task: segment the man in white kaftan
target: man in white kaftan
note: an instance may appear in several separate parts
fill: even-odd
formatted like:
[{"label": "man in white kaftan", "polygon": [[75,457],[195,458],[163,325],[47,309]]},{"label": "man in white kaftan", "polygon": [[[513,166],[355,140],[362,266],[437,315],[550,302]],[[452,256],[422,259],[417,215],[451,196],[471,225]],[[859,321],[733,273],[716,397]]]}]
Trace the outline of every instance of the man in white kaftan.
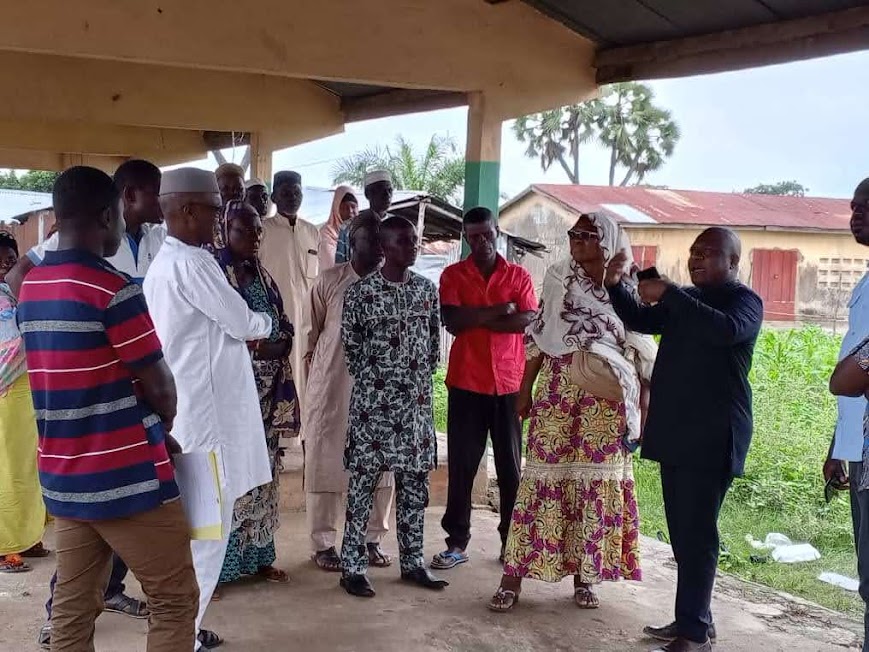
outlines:
[{"label": "man in white kaftan", "polygon": [[[349,406],[353,382],[348,370],[341,335],[344,296],[348,287],[377,269],[383,257],[378,240],[379,221],[375,216],[354,218],[350,231],[351,243],[351,261],[337,265],[321,273],[314,285],[311,296],[312,325],[307,335],[306,360],[310,360],[308,383],[308,418],[302,423],[302,436],[305,442],[305,476],[306,510],[314,561],[323,570],[337,571],[341,565],[336,549],[337,523],[346,510],[345,501],[349,476],[344,467],[344,453],[347,439]],[[374,495],[374,506],[368,525],[366,540],[370,565],[387,566],[392,562],[379,546],[388,530],[393,494],[393,474],[383,473]]]},{"label": "man in white kaftan", "polygon": [[[263,220],[263,237],[260,249],[260,259],[277,284],[284,302],[285,310],[297,333],[303,336],[310,327],[309,297],[313,283],[318,273],[318,251],[319,233],[317,227],[298,216],[303,198],[300,174],[294,172],[279,172],[274,176],[272,199],[277,209],[277,215]],[[292,371],[302,423],[306,421],[306,368],[304,362],[305,346],[294,346],[291,356]]]},{"label": "man in white kaftan", "polygon": [[193,560],[200,589],[200,601],[197,619],[198,643],[213,644],[219,639],[214,633],[201,630],[202,619],[218,581],[231,527],[235,499],[272,480],[257,392],[247,342],[267,338],[271,331],[271,318],[265,314],[252,312],[239,294],[232,289],[212,255],[201,246],[211,242],[214,220],[222,205],[213,174],[187,167],[164,174],[160,198],[169,234],[149,270],[144,283],[144,293],[168,363],[175,378],[178,395],[178,412],[171,432],[185,452],[215,452],[222,491],[222,539],[192,541]]}]

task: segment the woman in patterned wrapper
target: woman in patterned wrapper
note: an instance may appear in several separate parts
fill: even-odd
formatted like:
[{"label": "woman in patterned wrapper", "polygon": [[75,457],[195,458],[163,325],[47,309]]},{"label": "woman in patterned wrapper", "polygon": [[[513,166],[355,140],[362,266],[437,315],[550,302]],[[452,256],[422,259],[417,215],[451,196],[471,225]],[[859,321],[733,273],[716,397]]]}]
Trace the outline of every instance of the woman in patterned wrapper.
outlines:
[{"label": "woman in patterned wrapper", "polygon": [[619,250],[630,252],[629,244],[616,223],[603,214],[583,215],[568,233],[571,257],[548,268],[539,312],[528,329],[526,368],[516,405],[521,417],[530,419],[526,460],[509,530],[502,583],[488,605],[492,611],[507,612],[517,604],[523,578],[556,582],[573,575],[575,604],[586,610],[600,606],[594,587],[602,581],[640,580],[638,513],[632,470],[632,452],[639,444],[644,403],[656,349],[651,338],[629,333],[614,312],[602,283],[606,264]]},{"label": "woman in patterned wrapper", "polygon": [[232,200],[225,207],[226,247],[217,252],[217,258],[230,283],[245,300],[252,311],[269,313],[272,317],[273,329],[269,338],[250,344],[253,368],[260,400],[273,479],[271,483],[256,488],[236,501],[230,537],[219,583],[231,582],[245,575],[257,575],[270,582],[288,582],[289,578],[286,572],[273,566],[276,556],[274,536],[279,524],[278,495],[280,438],[298,436],[299,416],[290,363],[293,340],[293,327],[285,315],[282,298],[275,283],[259,261],[258,253],[262,235],[261,219],[253,207],[242,201]]}]

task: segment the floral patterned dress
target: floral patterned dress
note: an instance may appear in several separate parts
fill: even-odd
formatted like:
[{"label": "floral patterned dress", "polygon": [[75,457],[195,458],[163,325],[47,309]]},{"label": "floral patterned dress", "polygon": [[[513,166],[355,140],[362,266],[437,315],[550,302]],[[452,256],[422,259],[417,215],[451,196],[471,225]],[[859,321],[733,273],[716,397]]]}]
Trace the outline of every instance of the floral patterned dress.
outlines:
[{"label": "floral patterned dress", "polygon": [[544,355],[531,415],[526,462],[514,508],[505,556],[504,575],[557,582],[573,574],[586,584],[623,579],[640,580],[638,527],[639,521],[631,458],[623,440],[626,426],[624,404],[596,397],[572,383],[569,374],[571,354],[556,358],[543,354],[532,342],[526,347],[529,359]]},{"label": "floral patterned dress", "polygon": [[[293,437],[299,432],[299,416],[288,353],[283,360],[252,360],[260,402],[273,481],[255,488],[237,500],[234,507],[232,528],[219,583],[231,582],[245,575],[253,575],[262,568],[272,565],[276,558],[274,535],[279,526],[279,443],[282,436]],[[257,267],[254,279],[248,286],[240,287],[226,249],[217,254],[228,279],[245,300],[252,311],[268,313],[272,318],[273,327],[269,342],[292,336],[293,328],[284,313],[280,295],[274,282],[264,269]]]}]

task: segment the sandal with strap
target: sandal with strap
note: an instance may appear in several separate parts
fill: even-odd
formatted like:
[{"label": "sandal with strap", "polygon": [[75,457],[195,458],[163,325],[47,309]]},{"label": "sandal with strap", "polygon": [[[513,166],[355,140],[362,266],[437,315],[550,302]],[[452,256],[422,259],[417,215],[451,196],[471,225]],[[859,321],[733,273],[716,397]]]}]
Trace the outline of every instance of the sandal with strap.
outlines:
[{"label": "sandal with strap", "polygon": [[333,546],[325,550],[319,551],[312,555],[311,558],[320,569],[329,572],[341,572],[341,560]]},{"label": "sandal with strap", "polygon": [[33,569],[23,561],[20,555],[16,554],[11,554],[0,557],[0,573],[22,573],[31,571]]},{"label": "sandal with strap", "polygon": [[51,551],[46,548],[42,542],[39,542],[27,550],[22,553],[21,552],[21,556],[27,558],[44,558],[50,555]]},{"label": "sandal with strap", "polygon": [[487,605],[488,609],[494,612],[505,613],[512,610],[519,603],[519,593],[515,591],[506,589],[499,587],[495,594]]},{"label": "sandal with strap", "polygon": [[268,582],[277,583],[289,583],[290,579],[288,574],[284,571],[273,566],[269,565],[270,566],[265,566],[258,569],[257,574]]},{"label": "sandal with strap", "polygon": [[431,563],[431,567],[440,570],[447,570],[469,561],[469,557],[464,551],[451,550],[447,550],[434,556]]},{"label": "sandal with strap", "polygon": [[600,602],[598,597],[590,586],[579,586],[575,587],[574,596],[574,601],[579,608],[589,610],[600,608]]},{"label": "sandal with strap", "polygon": [[384,552],[378,543],[370,542],[366,544],[369,558],[369,565],[374,567],[383,568],[391,566],[393,562],[392,558]]}]

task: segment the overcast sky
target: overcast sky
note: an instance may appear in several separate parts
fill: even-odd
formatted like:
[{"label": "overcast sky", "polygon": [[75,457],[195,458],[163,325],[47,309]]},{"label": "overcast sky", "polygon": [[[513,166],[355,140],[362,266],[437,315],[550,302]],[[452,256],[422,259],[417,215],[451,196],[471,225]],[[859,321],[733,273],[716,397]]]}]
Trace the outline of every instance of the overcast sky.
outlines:
[{"label": "overcast sky", "polygon": [[[648,176],[645,182],[677,189],[740,191],[755,184],[794,179],[808,188],[813,196],[848,197],[858,182],[869,174],[869,149],[864,127],[869,123],[869,52],[730,73],[652,82],[658,104],[671,110],[683,133],[674,154],[661,171]],[[434,133],[453,136],[463,152],[467,109],[452,109],[351,124],[343,134],[277,152],[273,169],[295,169],[303,174],[305,185],[331,186],[334,161],[369,146],[390,145],[399,134],[421,149]],[[566,183],[567,179],[557,164],[545,174],[536,160],[524,157],[524,146],[514,138],[508,121],[504,126],[502,146],[501,190],[511,196],[535,182]],[[609,163],[606,153],[591,148],[581,161],[581,183],[606,184]]]}]

